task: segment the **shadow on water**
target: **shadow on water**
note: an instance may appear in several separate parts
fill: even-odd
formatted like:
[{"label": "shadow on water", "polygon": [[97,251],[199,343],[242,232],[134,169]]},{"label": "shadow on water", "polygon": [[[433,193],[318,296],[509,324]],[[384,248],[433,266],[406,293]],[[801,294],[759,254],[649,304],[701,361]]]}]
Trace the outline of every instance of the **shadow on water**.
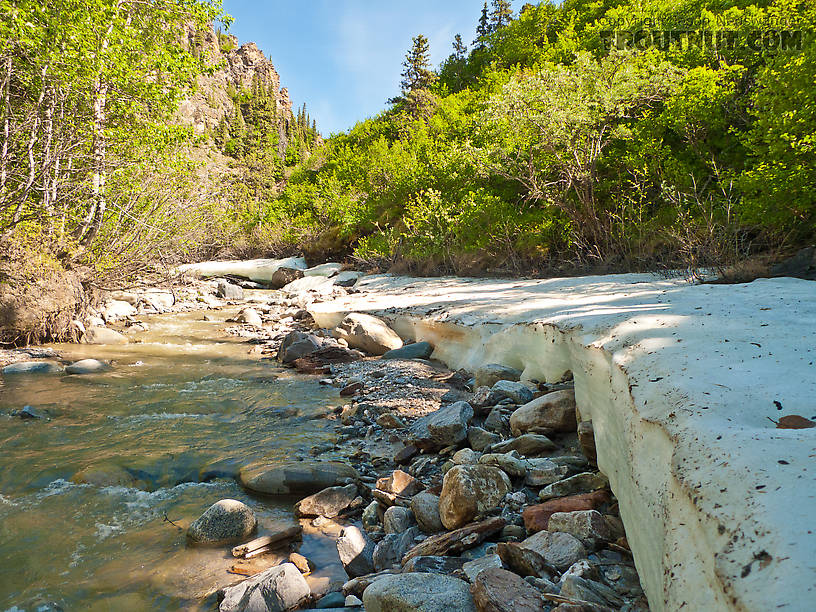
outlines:
[{"label": "shadow on water", "polygon": [[[217,499],[236,498],[250,505],[258,514],[261,531],[292,518],[289,503],[249,497],[233,479],[242,464],[255,460],[283,461],[308,455],[309,447],[332,439],[333,433],[322,417],[339,403],[336,392],[277,368],[273,362],[248,357],[249,344],[223,336],[223,323],[202,322],[200,313],[146,319],[151,331],[134,336],[140,341],[123,347],[56,346],[67,359],[99,358],[113,361],[111,371],[87,376],[27,375],[6,378],[0,387],[0,609],[34,610],[52,602],[64,609],[123,610],[198,609],[206,595],[231,581],[225,572],[229,551],[186,548],[184,533],[164,518],[185,527]],[[8,415],[28,404],[49,418],[25,421]]]}]

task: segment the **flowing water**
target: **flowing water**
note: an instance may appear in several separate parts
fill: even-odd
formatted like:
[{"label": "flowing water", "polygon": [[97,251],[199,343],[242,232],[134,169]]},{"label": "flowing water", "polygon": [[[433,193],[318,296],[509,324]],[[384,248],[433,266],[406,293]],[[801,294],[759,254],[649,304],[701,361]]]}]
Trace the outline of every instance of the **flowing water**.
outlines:
[{"label": "flowing water", "polygon": [[[167,520],[186,526],[213,502],[225,498],[240,499],[255,509],[262,528],[291,519],[291,503],[250,498],[230,476],[241,464],[264,457],[273,462],[305,455],[313,445],[333,439],[324,415],[338,404],[337,392],[274,366],[274,362],[249,357],[247,344],[224,336],[224,320],[230,313],[222,312],[220,321],[204,322],[198,313],[145,318],[151,330],[136,336],[142,341],[121,347],[64,345],[54,347],[67,359],[97,358],[114,361],[109,372],[80,376],[39,374],[8,376],[0,384],[0,610],[101,610],[212,609],[214,599],[201,598],[225,583],[228,550],[188,549],[183,532]],[[72,477],[81,470],[117,481],[117,486],[74,484]],[[50,417],[46,420],[23,420],[9,415],[27,404]]]}]

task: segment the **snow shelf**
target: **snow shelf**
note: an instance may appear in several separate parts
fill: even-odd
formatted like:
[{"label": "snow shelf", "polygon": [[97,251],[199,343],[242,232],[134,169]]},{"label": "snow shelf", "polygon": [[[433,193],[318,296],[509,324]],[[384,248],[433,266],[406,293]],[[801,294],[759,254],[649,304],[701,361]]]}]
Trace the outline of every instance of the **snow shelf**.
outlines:
[{"label": "snow shelf", "polygon": [[810,610],[816,596],[816,469],[816,429],[778,430],[770,420],[793,414],[814,418],[816,408],[816,283],[792,279],[761,280],[741,285],[697,285],[645,275],[616,275],[567,279],[517,280],[422,279],[384,276],[362,278],[356,287],[363,292],[335,301],[308,306],[321,327],[335,327],[347,312],[368,312],[385,318],[404,339],[432,342],[435,357],[455,368],[473,369],[485,363],[501,363],[524,370],[524,378],[557,381],[572,371],[581,418],[593,420],[600,469],[609,477],[646,594],[653,610]]},{"label": "snow shelf", "polygon": [[283,267],[301,270],[307,270],[307,265],[304,258],[291,258],[282,259],[263,259],[240,261],[212,261],[199,263],[187,264],[175,268],[173,272],[200,278],[208,278],[222,276],[235,276],[248,279],[257,282],[266,282],[271,281],[276,271]]}]

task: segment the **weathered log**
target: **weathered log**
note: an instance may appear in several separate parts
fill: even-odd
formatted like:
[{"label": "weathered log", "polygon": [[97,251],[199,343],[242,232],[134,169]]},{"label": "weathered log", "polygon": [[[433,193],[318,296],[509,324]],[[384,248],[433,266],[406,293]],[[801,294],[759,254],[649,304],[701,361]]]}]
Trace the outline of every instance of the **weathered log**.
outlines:
[{"label": "weathered log", "polygon": [[257,538],[251,541],[232,548],[232,555],[235,557],[241,557],[250,558],[248,555],[260,549],[265,548],[269,549],[275,544],[279,544],[288,540],[294,539],[300,536],[302,532],[302,525],[294,525],[279,532]]},{"label": "weathered log", "polygon": [[501,517],[493,517],[480,522],[474,523],[453,531],[433,536],[418,544],[406,553],[402,560],[402,565],[412,558],[419,556],[444,556],[450,554],[457,554],[475,546],[491,535],[501,530],[507,522]]}]

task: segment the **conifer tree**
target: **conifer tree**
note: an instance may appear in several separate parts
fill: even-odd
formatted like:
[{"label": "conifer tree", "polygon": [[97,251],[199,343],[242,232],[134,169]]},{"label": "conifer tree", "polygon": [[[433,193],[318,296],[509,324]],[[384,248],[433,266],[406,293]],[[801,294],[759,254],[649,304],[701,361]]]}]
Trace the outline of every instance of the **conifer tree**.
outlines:
[{"label": "conifer tree", "polygon": [[404,94],[421,89],[426,89],[435,82],[436,76],[430,67],[430,55],[428,38],[421,34],[413,38],[413,44],[411,50],[409,51],[403,64],[404,70],[401,75],[402,76],[401,87]]},{"label": "conifer tree", "polygon": [[492,32],[492,25],[490,20],[487,1],[485,1],[476,31],[477,36],[473,43],[478,50],[483,50],[485,47],[485,40]]},{"label": "conifer tree", "polygon": [[496,31],[505,26],[512,20],[513,12],[510,0],[493,0],[492,3],[493,9],[491,15],[491,23],[492,31]]},{"label": "conifer tree", "polygon": [[467,52],[467,46],[463,42],[461,34],[457,34],[454,39],[453,46],[454,53],[453,54],[453,58],[456,62],[465,59]]}]

